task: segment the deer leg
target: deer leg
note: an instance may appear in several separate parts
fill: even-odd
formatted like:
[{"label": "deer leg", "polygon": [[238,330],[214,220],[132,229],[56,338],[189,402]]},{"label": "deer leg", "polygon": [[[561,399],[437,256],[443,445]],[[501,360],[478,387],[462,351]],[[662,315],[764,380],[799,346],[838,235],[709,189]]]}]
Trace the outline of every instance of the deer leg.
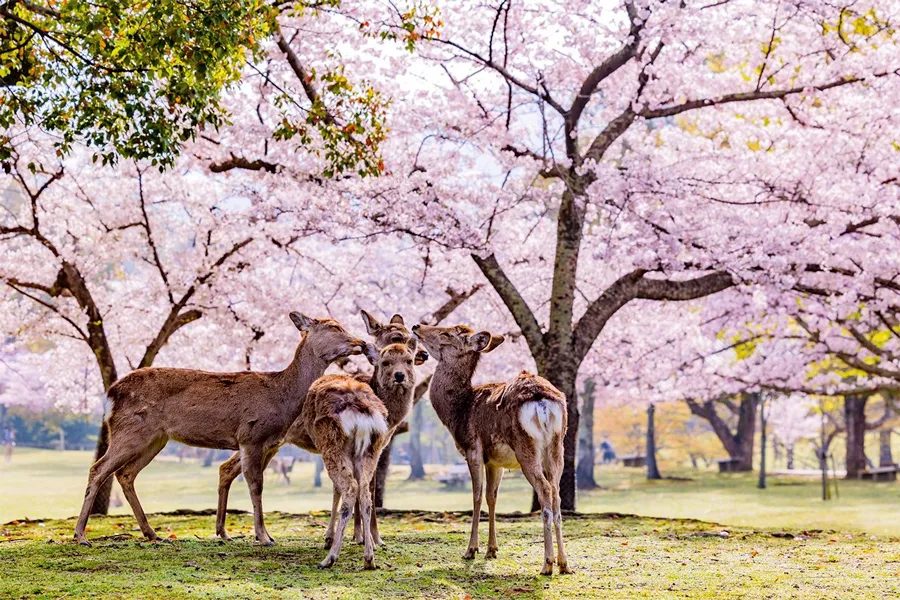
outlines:
[{"label": "deer leg", "polygon": [[141,455],[128,463],[116,472],[116,477],[131,508],[142,532],[148,540],[155,541],[160,539],[149,523],[140,503],[134,487],[134,481],[137,476],[155,457],[165,446],[168,440],[165,438],[161,438],[143,451]]},{"label": "deer leg", "polygon": [[553,519],[553,487],[544,474],[542,465],[534,449],[530,448],[516,453],[517,459],[524,475],[533,488],[538,498],[539,503],[542,508],[541,514],[543,526],[544,544],[544,563],[541,571],[541,575],[552,575],[554,562],[552,529]]},{"label": "deer leg", "polygon": [[[374,502],[371,514],[371,532],[374,543],[377,546],[383,546],[385,545],[378,531],[377,518],[377,508],[374,508]],[[370,487],[370,495],[374,501],[375,493],[377,474],[377,468],[376,470],[376,475],[372,480]]]},{"label": "deer leg", "polygon": [[232,538],[227,534],[225,524],[227,512],[227,506],[230,489],[233,482],[241,473],[241,454],[238,452],[233,455],[219,467],[218,504],[217,508],[216,529],[216,534],[225,541],[232,541]]},{"label": "deer leg", "polygon": [[466,551],[462,558],[466,559],[473,559],[479,550],[479,539],[478,530],[480,518],[482,496],[483,490],[483,479],[484,467],[480,449],[478,451],[469,453],[466,458],[472,481],[473,505],[472,525],[469,543]]},{"label": "deer leg", "polygon": [[570,574],[572,572],[568,565],[567,556],[565,550],[562,529],[561,499],[559,486],[564,465],[563,454],[563,441],[562,436],[558,436],[558,443],[554,444],[550,451],[550,460],[548,461],[549,473],[549,479],[552,485],[553,499],[553,516],[557,547],[557,562],[560,574]]},{"label": "deer leg", "polygon": [[374,517],[373,502],[373,489],[375,481],[375,473],[379,457],[377,454],[367,454],[360,458],[361,463],[360,474],[359,499],[357,505],[362,511],[362,527],[364,538],[364,570],[375,570],[374,557],[374,537],[372,533],[372,522]]},{"label": "deer leg", "polygon": [[495,517],[496,503],[499,489],[503,474],[503,468],[498,466],[487,464],[485,468],[486,492],[486,498],[489,514],[489,534],[488,549],[484,557],[488,559],[496,558],[498,547],[496,535]]},{"label": "deer leg", "polygon": [[106,453],[91,466],[89,473],[88,482],[82,507],[76,526],[74,535],[78,543],[86,546],[90,545],[85,535],[85,530],[96,495],[105,481],[123,466],[138,456],[141,448],[133,446],[125,448],[115,445],[112,441]]},{"label": "deer leg", "polygon": [[333,543],[335,528],[337,520],[338,510],[341,499],[341,494],[337,486],[337,484],[333,483],[333,496],[331,516],[325,536],[325,548],[326,550],[330,549]]},{"label": "deer leg", "polygon": [[319,568],[328,568],[332,566],[339,555],[345,530],[357,501],[359,486],[350,457],[344,454],[342,449],[337,449],[328,453],[323,453],[323,459],[329,475],[340,493],[341,499],[340,511],[332,544],[327,557],[319,564]]},{"label": "deer leg", "polygon": [[266,546],[274,545],[274,541],[269,535],[265,527],[261,499],[263,488],[263,474],[269,453],[257,448],[245,445],[241,450],[241,464],[243,473],[248,485],[254,512],[254,524],[256,539],[262,544]]}]

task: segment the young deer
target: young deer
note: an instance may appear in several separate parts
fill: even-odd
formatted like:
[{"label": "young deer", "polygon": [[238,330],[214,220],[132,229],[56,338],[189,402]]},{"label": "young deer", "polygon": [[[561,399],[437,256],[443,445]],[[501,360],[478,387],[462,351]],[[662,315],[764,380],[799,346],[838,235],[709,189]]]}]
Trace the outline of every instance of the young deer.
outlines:
[{"label": "young deer", "polygon": [[555,528],[558,551],[557,560],[560,573],[569,573],[562,534],[559,483],[563,468],[563,441],[567,425],[566,397],[545,379],[524,372],[508,383],[494,383],[473,387],[471,380],[482,353],[490,352],[503,342],[505,338],[486,331],[476,333],[468,326],[440,327],[419,324],[412,327],[413,332],[438,362],[431,384],[430,398],[438,417],[450,431],[470,470],[473,490],[473,518],[470,540],[464,558],[472,559],[479,550],[478,528],[480,517],[483,477],[486,482],[486,495],[489,513],[489,538],[486,558],[495,558],[498,548],[495,526],[496,501],[504,468],[520,468],[538,496],[542,509],[545,560],[540,574],[551,575],[553,571],[553,535],[550,527]]},{"label": "young deer", "polygon": [[[402,316],[395,314],[387,324],[383,324],[363,310],[361,314],[368,333],[373,339],[375,348],[379,350],[391,344],[399,343],[406,344],[415,339],[405,326]],[[229,492],[233,482],[242,472],[241,454],[237,453],[221,465],[219,469],[218,502],[217,509],[216,532],[222,539],[230,541],[225,525]],[[310,452],[318,453],[298,419],[289,429],[285,436],[283,443],[296,445]],[[364,542],[358,520],[361,513],[357,510],[354,526],[354,539],[359,542]],[[427,351],[418,351],[415,356],[416,364],[420,364],[428,359]],[[301,410],[307,396],[308,386],[299,391],[303,394],[296,398]],[[369,383],[369,376],[359,375],[355,378],[364,383]],[[373,526],[377,543],[382,543],[377,533],[377,525],[373,519]]]},{"label": "young deer", "polygon": [[112,406],[107,422],[110,441],[106,453],[91,467],[84,502],[75,531],[76,541],[89,546],[84,531],[96,494],[105,480],[115,473],[144,535],[151,540],[159,539],[147,520],[134,489],[134,478],[171,439],[190,445],[210,448],[239,450],[253,505],[256,537],[262,543],[270,546],[273,542],[264,525],[261,501],[264,470],[288,429],[300,413],[301,405],[298,398],[304,398],[310,385],[321,376],[332,361],[365,351],[366,344],[343,329],[339,323],[330,319],[316,320],[292,311],[291,320],[304,335],[289,366],[282,372],[213,373],[195,370],[167,368],[147,368],[136,370],[115,383],[107,393]]},{"label": "young deer", "polygon": [[371,489],[377,464],[381,453],[397,427],[408,415],[412,407],[414,386],[414,364],[415,339],[407,344],[393,344],[376,353],[370,349],[368,355],[376,367],[371,387],[348,375],[332,375],[323,377],[314,383],[310,390],[298,421],[293,428],[295,435],[294,442],[305,448],[315,448],[320,452],[334,487],[332,515],[326,536],[329,553],[319,566],[325,568],[332,566],[339,555],[346,526],[355,506],[361,514],[365,569],[374,569],[374,547],[377,528],[373,528],[372,494]]}]

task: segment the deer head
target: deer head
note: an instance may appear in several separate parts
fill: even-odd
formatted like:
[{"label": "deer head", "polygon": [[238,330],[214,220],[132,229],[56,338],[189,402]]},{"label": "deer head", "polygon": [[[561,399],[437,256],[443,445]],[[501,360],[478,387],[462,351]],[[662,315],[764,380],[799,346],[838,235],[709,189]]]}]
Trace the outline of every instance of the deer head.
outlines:
[{"label": "deer head", "polygon": [[379,351],[370,345],[366,352],[366,357],[375,368],[373,378],[377,379],[378,388],[385,389],[402,388],[407,389],[415,386],[415,375],[414,366],[417,344],[417,340],[411,338],[406,343],[390,344]]},{"label": "deer head", "polygon": [[[381,323],[366,311],[361,309],[361,315],[366,327],[367,332],[374,340],[375,346],[380,349],[392,344],[406,344],[415,338],[406,327],[402,316],[395,313],[387,324]],[[427,361],[429,357],[425,350],[419,350],[415,355],[414,361],[416,365],[420,365]]]},{"label": "deer head", "polygon": [[367,343],[349,333],[336,321],[332,319],[317,319],[306,316],[298,312],[291,312],[290,317],[297,329],[306,334],[306,342],[314,354],[320,359],[326,362],[330,362],[353,355],[363,354],[367,347]]},{"label": "deer head", "polygon": [[430,326],[421,324],[413,325],[412,331],[430,353],[440,361],[451,361],[462,358],[471,354],[491,352],[506,339],[501,335],[495,335],[487,331],[476,332],[468,326],[462,325],[447,327]]}]

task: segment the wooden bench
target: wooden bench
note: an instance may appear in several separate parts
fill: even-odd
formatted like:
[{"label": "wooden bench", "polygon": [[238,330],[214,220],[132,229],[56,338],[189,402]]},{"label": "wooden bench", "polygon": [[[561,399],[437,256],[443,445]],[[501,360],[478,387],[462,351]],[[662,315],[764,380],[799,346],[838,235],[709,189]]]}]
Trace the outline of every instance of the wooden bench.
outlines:
[{"label": "wooden bench", "polygon": [[646,455],[640,455],[636,454],[634,455],[630,455],[622,456],[620,460],[621,460],[623,466],[633,468],[642,468],[646,466]]},{"label": "wooden bench", "polygon": [[740,461],[736,459],[727,459],[717,460],[718,466],[719,473],[738,472],[741,470],[740,465]]},{"label": "wooden bench", "polygon": [[866,480],[876,482],[893,482],[897,480],[898,465],[891,465],[887,466],[863,470],[859,475],[859,480]]},{"label": "wooden bench", "polygon": [[443,484],[450,489],[455,489],[464,487],[472,480],[467,465],[454,465],[439,475],[435,476],[435,480]]}]

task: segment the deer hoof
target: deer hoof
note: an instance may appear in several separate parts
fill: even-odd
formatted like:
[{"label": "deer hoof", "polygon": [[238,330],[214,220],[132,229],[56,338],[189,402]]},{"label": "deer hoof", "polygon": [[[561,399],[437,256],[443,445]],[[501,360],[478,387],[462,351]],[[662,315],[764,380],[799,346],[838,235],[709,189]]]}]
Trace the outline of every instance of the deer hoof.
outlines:
[{"label": "deer hoof", "polygon": [[82,546],[90,548],[91,546],[92,548],[92,543],[90,542],[86,539],[80,539],[82,540],[77,540],[77,543]]},{"label": "deer hoof", "polygon": [[478,548],[469,548],[465,553],[462,558],[466,560],[473,560],[478,552]]},{"label": "deer hoof", "polygon": [[377,568],[373,560],[368,560],[364,562],[364,570],[376,570]]},{"label": "deer hoof", "polygon": [[497,548],[489,548],[485,555],[486,560],[487,559],[496,559],[497,555]]},{"label": "deer hoof", "polygon": [[218,536],[222,541],[227,542],[233,542],[234,538],[223,533],[224,534],[218,534]]},{"label": "deer hoof", "polygon": [[540,573],[543,576],[552,576],[553,572],[553,562],[552,561],[548,562],[545,562],[543,567]]},{"label": "deer hoof", "polygon": [[330,557],[326,557],[322,562],[318,563],[317,567],[321,569],[329,568],[333,566],[335,559],[334,559]]},{"label": "deer hoof", "polygon": [[377,546],[381,547],[385,547],[386,545],[384,541],[380,537],[376,537],[374,540],[374,544]]},{"label": "deer hoof", "polygon": [[575,573],[568,567],[567,563],[563,563],[559,564],[559,573],[562,574],[571,574]]}]

